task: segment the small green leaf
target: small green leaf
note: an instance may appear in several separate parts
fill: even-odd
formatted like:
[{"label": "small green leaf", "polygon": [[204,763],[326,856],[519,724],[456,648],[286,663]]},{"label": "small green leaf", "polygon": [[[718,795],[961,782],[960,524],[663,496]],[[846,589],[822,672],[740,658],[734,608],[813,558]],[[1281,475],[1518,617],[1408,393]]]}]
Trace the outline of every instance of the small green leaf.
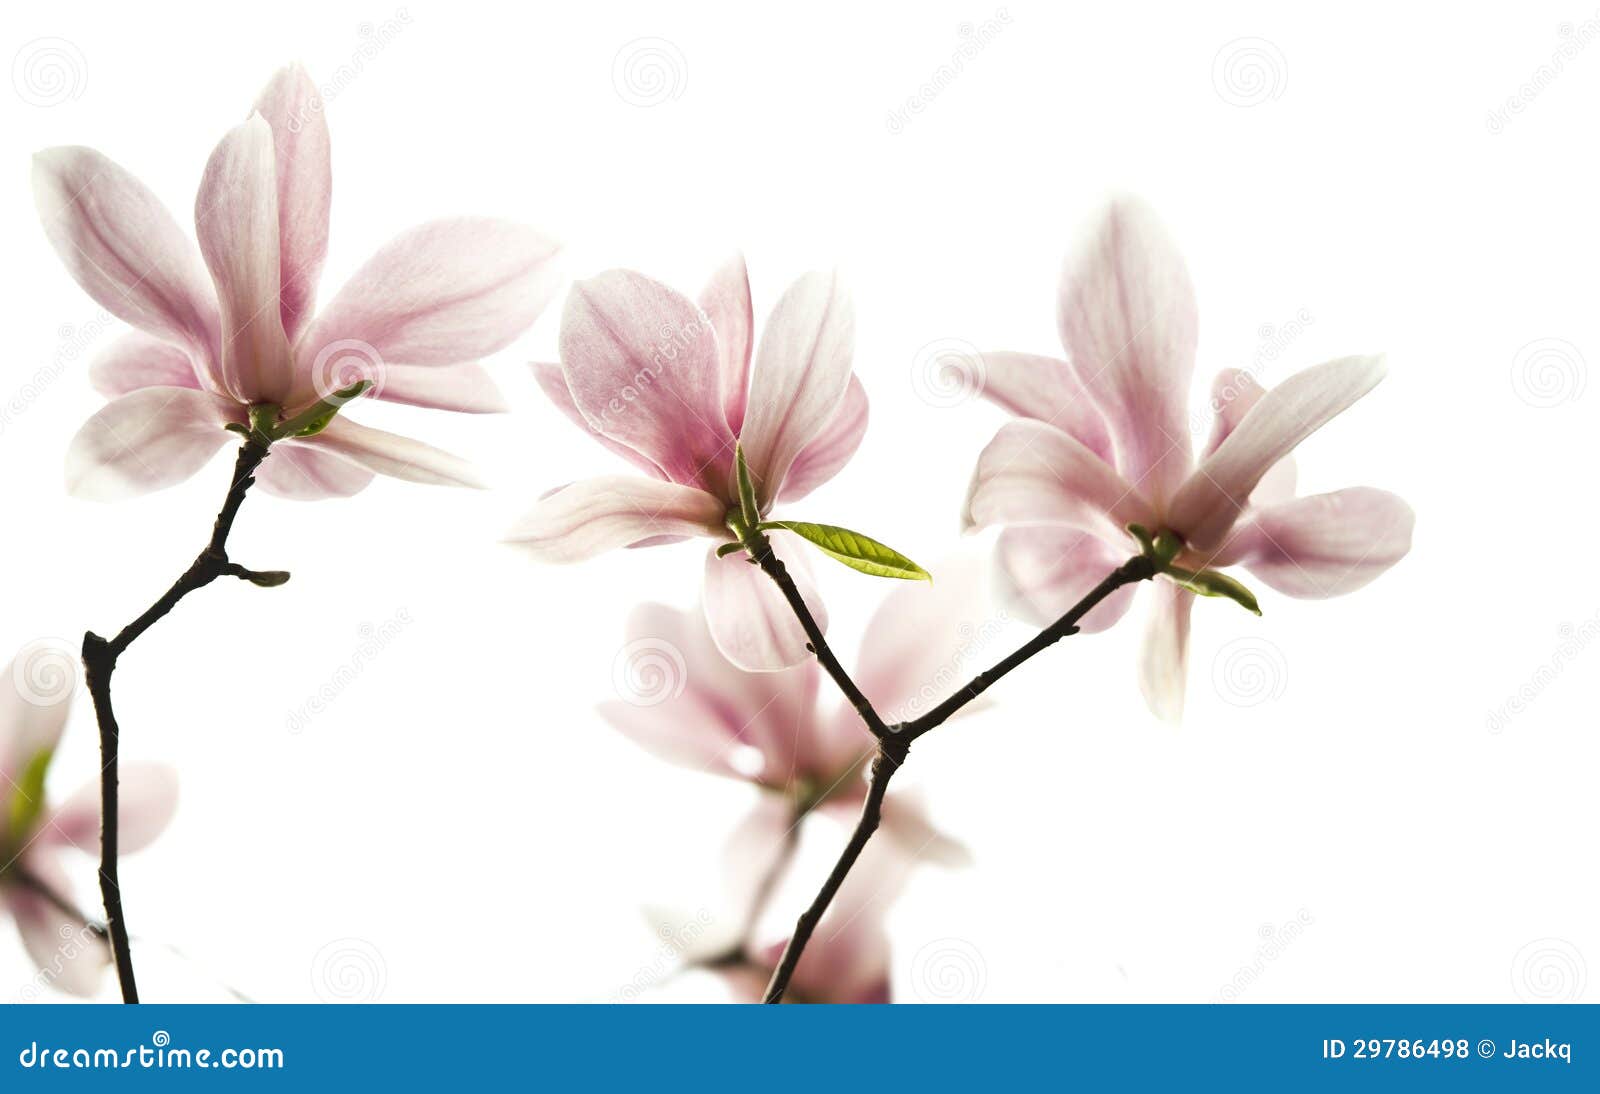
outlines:
[{"label": "small green leaf", "polygon": [[829,525],[795,521],[770,521],[756,525],[760,530],[783,529],[797,534],[840,562],[861,572],[875,576],[911,580],[932,580],[931,575],[907,557],[879,542],[845,528]]},{"label": "small green leaf", "polygon": [[1176,583],[1192,592],[1202,596],[1226,598],[1234,601],[1259,617],[1262,613],[1255,595],[1239,581],[1219,571],[1212,570],[1190,571],[1175,567],[1169,567],[1163,572]]},{"label": "small green leaf", "polygon": [[320,433],[347,403],[360,396],[373,386],[373,381],[363,379],[337,391],[332,395],[319,401],[288,420],[278,424],[270,429],[269,436],[274,440],[289,437],[309,437]]},{"label": "small green leaf", "polygon": [[43,749],[36,753],[29,761],[17,779],[8,810],[8,830],[11,838],[25,840],[44,808],[44,779],[54,753],[49,749]]},{"label": "small green leaf", "polygon": [[754,528],[760,520],[759,510],[748,466],[741,445],[736,443],[736,471],[737,487],[742,520],[746,528]]},{"label": "small green leaf", "polygon": [[722,558],[728,555],[745,549],[743,543],[735,541],[720,545],[716,550],[716,557]]}]

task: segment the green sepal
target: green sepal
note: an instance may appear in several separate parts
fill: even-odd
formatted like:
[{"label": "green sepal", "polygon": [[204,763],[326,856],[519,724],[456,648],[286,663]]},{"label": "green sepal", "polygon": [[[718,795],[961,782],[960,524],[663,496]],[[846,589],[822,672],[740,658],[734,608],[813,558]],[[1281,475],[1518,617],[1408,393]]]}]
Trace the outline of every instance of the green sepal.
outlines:
[{"label": "green sepal", "polygon": [[17,778],[8,809],[8,833],[13,840],[25,840],[44,809],[44,786],[45,776],[53,756],[53,749],[43,749],[33,755]]},{"label": "green sepal", "polygon": [[780,529],[795,533],[844,565],[873,576],[911,580],[933,581],[929,573],[904,555],[877,541],[848,529],[837,526],[795,521],[768,521],[754,526],[761,531]]},{"label": "green sepal", "polygon": [[1182,587],[1201,596],[1226,598],[1232,600],[1259,617],[1262,613],[1255,595],[1244,585],[1227,574],[1213,570],[1190,571],[1177,567],[1168,566],[1162,573]]},{"label": "green sepal", "polygon": [[737,541],[727,543],[723,544],[716,549],[716,557],[721,558],[745,549],[744,544]]},{"label": "green sepal", "polygon": [[372,380],[362,379],[336,392],[331,396],[320,401],[274,428],[273,439],[288,437],[309,437],[320,433],[347,403],[363,394],[374,385]]},{"label": "green sepal", "polygon": [[760,520],[760,515],[752,480],[741,444],[736,442],[736,480],[741,519],[746,528],[755,528]]}]

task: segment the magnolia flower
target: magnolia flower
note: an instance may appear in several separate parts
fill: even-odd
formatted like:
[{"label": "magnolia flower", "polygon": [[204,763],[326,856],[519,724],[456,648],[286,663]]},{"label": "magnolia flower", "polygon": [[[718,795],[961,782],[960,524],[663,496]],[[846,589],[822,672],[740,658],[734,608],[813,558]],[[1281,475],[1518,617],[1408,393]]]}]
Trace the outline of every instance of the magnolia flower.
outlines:
[{"label": "magnolia flower", "polygon": [[[60,805],[50,807],[44,796],[44,778],[67,719],[70,696],[57,687],[32,687],[28,660],[19,656],[0,678],[0,859],[0,903],[14,919],[28,954],[41,970],[39,980],[73,995],[92,996],[111,955],[102,935],[69,910],[72,889],[58,853],[67,846],[98,856],[100,831],[99,784],[89,782]],[[125,764],[120,771],[119,854],[136,851],[150,843],[168,825],[176,806],[177,774],[165,766]]]},{"label": "magnolia flower", "polygon": [[[985,395],[1023,420],[1005,424],[979,458],[964,514],[968,528],[1004,525],[997,550],[1002,577],[1022,609],[1039,621],[1056,618],[1141,546],[1127,531],[1132,523],[1178,536],[1184,546],[1173,564],[1192,571],[1240,564],[1267,585],[1290,596],[1315,599],[1351,592],[1376,578],[1409,551],[1414,514],[1400,497],[1367,487],[1296,498],[1290,453],[1300,442],[1372,389],[1386,372],[1382,357],[1352,356],[1304,370],[1267,392],[1237,369],[1220,373],[1213,390],[1214,427],[1197,463],[1191,448],[1188,401],[1196,345],[1197,309],[1188,273],[1174,245],[1146,206],[1124,201],[1112,206],[1064,272],[1058,317],[1067,361],[1018,353],[984,354]],[[1140,686],[1153,712],[1172,721],[1182,716],[1192,592],[1158,578],[1140,661]],[[1137,585],[1111,596],[1083,621],[1085,631],[1107,628],[1127,610]]]},{"label": "magnolia flower", "polygon": [[[716,272],[697,305],[666,286],[632,271],[612,270],[575,285],[566,303],[560,339],[562,365],[536,365],[536,376],[548,396],[573,420],[650,476],[610,476],[570,484],[544,497],[507,537],[546,561],[572,563],[622,546],[646,546],[698,535],[729,542],[728,517],[740,510],[734,472],[735,444],[742,444],[762,516],[778,501],[798,500],[837,474],[858,447],[867,425],[867,397],[851,371],[854,323],[851,303],[834,274],[810,273],[795,281],[772,309],[752,363],[753,311],[744,260],[737,256]],[[713,547],[705,556],[704,607],[716,643],[732,662],[747,669],[779,669],[807,658],[804,635],[779,590],[741,554],[718,558]],[[772,539],[821,627],[827,625],[805,558],[782,533]]]},{"label": "magnolia flower", "polygon": [[[441,220],[415,227],[379,250],[319,313],[313,310],[327,245],[331,187],[329,137],[321,100],[306,71],[296,65],[274,75],[246,121],[227,132],[206,163],[195,204],[196,250],[155,196],[128,172],[93,149],[61,146],[35,156],[34,193],[46,233],[73,277],[102,307],[135,327],[91,365],[91,382],[111,401],[79,430],[67,455],[67,484],[73,494],[96,499],[126,498],[173,485],[196,473],[229,437],[223,427],[247,425],[251,406],[269,406],[284,420],[365,379],[374,398],[468,413],[504,410],[499,393],[476,359],[501,349],[532,323],[554,291],[554,244],[532,229],[488,219]],[[476,485],[465,462],[420,442],[357,424],[340,414],[318,433],[282,440],[256,475],[262,489],[297,500],[353,495],[379,473],[416,482]]]}]

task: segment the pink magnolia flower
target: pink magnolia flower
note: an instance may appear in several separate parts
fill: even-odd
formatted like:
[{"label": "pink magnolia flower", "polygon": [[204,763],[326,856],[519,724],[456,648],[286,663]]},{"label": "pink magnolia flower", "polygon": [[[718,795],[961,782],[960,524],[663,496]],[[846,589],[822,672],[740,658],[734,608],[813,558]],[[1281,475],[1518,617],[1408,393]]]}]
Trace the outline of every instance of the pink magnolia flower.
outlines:
[{"label": "pink magnolia flower", "polygon": [[[985,395],[1022,419],[1004,426],[980,456],[967,501],[967,527],[1004,526],[997,550],[1002,577],[1023,609],[1040,622],[1057,617],[1140,547],[1126,530],[1131,522],[1176,533],[1185,545],[1175,564],[1191,570],[1239,565],[1280,593],[1303,598],[1333,597],[1365,586],[1409,551],[1414,515],[1404,500],[1364,486],[1296,499],[1290,451],[1373,388],[1386,372],[1382,357],[1349,356],[1299,372],[1268,392],[1239,370],[1220,373],[1213,391],[1214,427],[1197,463],[1191,447],[1188,402],[1196,346],[1197,308],[1185,263],[1151,211],[1139,203],[1114,203],[1066,268],[1060,291],[1059,320],[1067,361],[1019,353],[985,354]],[[1192,593],[1158,577],[1140,662],[1140,687],[1155,714],[1176,721],[1183,708]],[[1111,596],[1084,621],[1085,631],[1109,627],[1128,609],[1137,585]]]},{"label": "pink magnolia flower", "polygon": [[[70,904],[72,888],[58,853],[68,846],[98,857],[100,817],[98,784],[91,781],[58,806],[51,807],[42,796],[44,775],[66,723],[71,696],[50,679],[45,687],[35,687],[28,659],[18,657],[0,678],[0,845],[0,903],[14,918],[26,951],[41,970],[40,980],[72,995],[92,996],[111,956],[102,936],[91,931],[84,920],[67,912],[61,904]],[[120,770],[119,853],[130,853],[147,845],[165,829],[176,808],[177,778],[172,768],[156,765],[124,764]]]},{"label": "pink magnolia flower", "polygon": [[[504,410],[499,393],[476,359],[503,348],[535,320],[556,287],[552,266],[557,246],[530,228],[488,219],[439,220],[413,228],[379,250],[320,312],[314,313],[317,284],[327,250],[331,188],[329,135],[317,89],[298,65],[276,73],[247,119],[219,142],[203,173],[195,205],[196,249],[155,196],[128,172],[92,148],[60,147],[36,155],[33,185],[44,230],[73,277],[100,306],[135,327],[91,365],[91,382],[112,401],[87,422],[72,442],[67,461],[67,487],[78,496],[110,500],[168,487],[196,473],[228,438],[225,425],[246,423],[250,406],[271,403],[289,417],[363,378],[374,383],[368,394],[388,401],[465,412]],[[465,461],[417,441],[357,424],[342,413],[316,435],[281,441],[256,475],[263,490],[285,497],[307,500],[356,494],[378,473],[416,482],[477,485]]]},{"label": "pink magnolia flower", "polygon": [[[696,304],[672,289],[633,271],[612,270],[576,285],[567,299],[560,338],[562,364],[535,366],[544,392],[571,418],[650,477],[608,476],[567,485],[542,499],[507,537],[546,561],[572,563],[622,546],[646,546],[698,535],[728,542],[727,515],[739,509],[733,470],[735,443],[742,444],[763,516],[778,501],[798,500],[834,476],[853,455],[867,427],[867,398],[851,370],[854,329],[853,307],[834,274],[810,273],[796,280],[775,305],[754,353],[753,310],[744,261],[738,256],[718,270]],[[705,559],[704,606],[717,645],[739,667],[761,670],[788,667],[808,658],[804,635],[778,589],[741,555],[718,558],[713,547]],[[803,553],[791,549],[786,533],[772,538],[821,626],[827,620]]]}]

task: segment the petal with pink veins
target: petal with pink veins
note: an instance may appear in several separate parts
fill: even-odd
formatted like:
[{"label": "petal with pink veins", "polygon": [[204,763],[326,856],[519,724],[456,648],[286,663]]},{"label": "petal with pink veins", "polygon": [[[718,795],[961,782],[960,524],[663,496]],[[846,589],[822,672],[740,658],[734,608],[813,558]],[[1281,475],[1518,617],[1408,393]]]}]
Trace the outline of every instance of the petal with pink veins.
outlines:
[{"label": "petal with pink veins", "polygon": [[220,142],[209,158],[195,202],[195,224],[201,251],[218,289],[222,316],[221,366],[226,390],[242,403],[283,403],[289,394],[292,369],[291,355],[280,312],[280,263],[278,197],[272,129],[259,113],[233,129]]},{"label": "petal with pink veins", "polygon": [[1118,469],[1159,506],[1178,489],[1191,468],[1192,453],[1187,411],[1197,337],[1197,309],[1192,285],[1181,255],[1152,210],[1140,201],[1124,200],[1112,204],[1064,271],[1057,317],[1074,374],[1096,402],[1116,443]]},{"label": "petal with pink veins", "polygon": [[254,108],[270,125],[275,156],[279,228],[280,296],[281,322],[288,337],[292,340],[312,314],[316,290],[327,249],[331,195],[330,137],[320,94],[303,66],[296,64],[278,70],[259,97]]},{"label": "petal with pink veins", "polygon": [[273,444],[269,456],[255,473],[256,485],[268,494],[292,500],[311,501],[353,496],[368,487],[376,473],[332,451],[299,441],[286,440]]},{"label": "petal with pink veins", "polygon": [[1386,370],[1382,356],[1353,356],[1332,361],[1302,371],[1264,394],[1179,490],[1167,512],[1167,523],[1193,547],[1203,551],[1222,543],[1247,501],[1268,470],[1317,429],[1348,408],[1380,382]]},{"label": "petal with pink veins", "polygon": [[[1239,369],[1223,369],[1214,379],[1211,398],[1211,407],[1214,413],[1212,434],[1203,453],[1208,458],[1266,392],[1249,372]],[[1292,455],[1275,462],[1251,494],[1251,502],[1256,505],[1265,505],[1293,498],[1297,477],[1297,470]]]},{"label": "petal with pink veins", "polygon": [[172,486],[199,471],[230,436],[224,425],[242,421],[243,408],[229,400],[188,388],[150,386],[111,401],[87,421],[72,440],[66,458],[66,483],[69,493],[77,497],[101,501],[122,500]]},{"label": "petal with pink veins", "polygon": [[655,536],[725,536],[726,502],[698,489],[634,476],[609,476],[570,484],[547,495],[509,531],[505,541],[526,549],[541,561],[561,563],[581,561]]},{"label": "petal with pink veins", "polygon": [[982,354],[983,378],[981,395],[1017,416],[1042,421],[1066,432],[1077,439],[1108,464],[1114,464],[1114,446],[1105,421],[1067,362],[1059,359],[1016,352],[991,352]]},{"label": "petal with pink veins", "polygon": [[[147,763],[124,763],[119,780],[118,825],[118,856],[137,852],[152,843],[169,825],[177,809],[178,781],[176,770],[166,765]],[[98,856],[100,849],[101,814],[98,783],[91,782],[80,788],[49,815],[40,832],[40,843],[70,845],[89,855]]]},{"label": "petal with pink veins", "polygon": [[199,388],[201,384],[189,353],[172,343],[134,330],[117,338],[108,348],[96,356],[89,368],[90,381],[95,390],[109,399],[150,387],[174,387]]},{"label": "petal with pink veins", "polygon": [[1125,529],[1129,523],[1154,524],[1154,512],[1138,491],[1083,444],[1057,428],[1032,420],[1020,420],[1006,423],[980,455],[966,502],[965,524],[969,529],[1001,524],[1065,524],[1115,542],[1128,539]]},{"label": "petal with pink veins", "polygon": [[1298,598],[1317,599],[1343,595],[1367,585],[1409,553],[1415,518],[1412,508],[1398,496],[1375,488],[1356,487],[1249,510],[1233,531],[1225,553],[1229,564],[1242,565],[1272,588]]},{"label": "petal with pink veins", "polygon": [[470,464],[461,458],[420,441],[358,424],[340,415],[307,442],[316,448],[325,449],[378,474],[419,484],[483,488],[484,484]]},{"label": "petal with pink veins", "polygon": [[799,277],[778,301],[767,320],[754,361],[749,403],[740,437],[763,512],[779,494],[798,456],[834,419],[844,401],[851,376],[855,326],[853,305],[836,272],[812,272]]},{"label": "petal with pink veins", "polygon": [[667,477],[655,462],[629,446],[613,439],[596,429],[582,413],[573,398],[562,369],[558,364],[535,362],[532,366],[538,385],[564,415],[581,429],[592,436],[603,446],[655,477],[663,479]]},{"label": "petal with pink veins", "polygon": [[1153,583],[1153,591],[1141,647],[1139,665],[1139,684],[1149,709],[1160,719],[1175,724],[1181,721],[1185,702],[1191,610],[1195,595],[1165,579],[1157,578]]},{"label": "petal with pink veins", "polygon": [[650,458],[672,481],[729,498],[734,442],[722,405],[717,337],[697,305],[674,290],[631,270],[611,270],[575,285],[567,300],[560,336],[563,369],[573,401],[596,430]]},{"label": "petal with pink veins", "polygon": [[700,295],[700,304],[716,334],[723,407],[729,429],[736,435],[741,429],[746,411],[749,385],[749,370],[753,341],[753,311],[746,264],[742,254],[735,254],[714,273]]},{"label": "petal with pink veins", "polygon": [[[1066,526],[1040,525],[1009,527],[1003,530],[997,542],[997,564],[1001,598],[1022,618],[1042,627],[1062,616],[1121,565],[1137,549],[1132,544],[1120,551],[1096,536]],[[1079,629],[1087,634],[1105,630],[1122,618],[1133,601],[1138,586],[1127,585],[1112,593],[1079,622]]]},{"label": "petal with pink veins", "polygon": [[[211,371],[218,356],[220,322],[215,290],[195,247],[157,198],[127,171],[91,148],[59,147],[42,151],[34,157],[33,186],[37,207],[47,237],[78,284],[107,311],[150,335],[185,347]],[[219,378],[209,386],[220,388]]]},{"label": "petal with pink veins", "polygon": [[[704,587],[704,609],[711,632],[722,653],[735,665],[752,672],[775,671],[799,664],[811,657],[805,633],[779,587],[740,551],[718,559],[715,548],[707,552]],[[827,613],[815,585],[804,545],[787,533],[779,532],[770,536],[774,552],[783,562],[818,626],[826,631]]]},{"label": "petal with pink veins", "polygon": [[379,400],[401,404],[473,414],[506,412],[509,408],[496,382],[480,364],[468,362],[462,364],[439,366],[386,365],[373,376],[376,386],[367,394]]},{"label": "petal with pink veins", "polygon": [[784,481],[780,497],[785,502],[799,500],[834,477],[848,462],[859,447],[868,425],[869,409],[866,393],[858,378],[852,375],[843,401],[834,416],[816,437],[800,451]]}]

